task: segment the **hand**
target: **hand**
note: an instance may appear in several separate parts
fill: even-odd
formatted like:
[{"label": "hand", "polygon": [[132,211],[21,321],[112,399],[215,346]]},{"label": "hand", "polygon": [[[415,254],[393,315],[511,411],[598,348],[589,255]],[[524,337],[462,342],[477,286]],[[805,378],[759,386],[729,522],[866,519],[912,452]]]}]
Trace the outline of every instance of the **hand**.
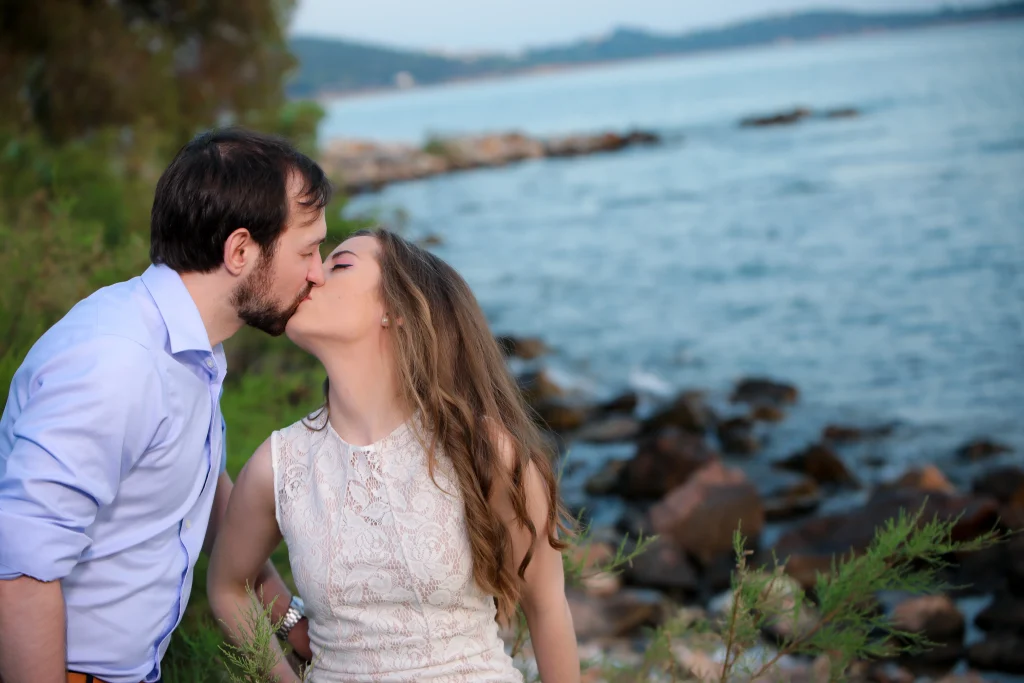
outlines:
[{"label": "hand", "polygon": [[295,654],[308,664],[312,659],[312,655],[309,638],[308,629],[308,618],[302,617],[291,630],[288,635],[287,641],[291,646]]}]

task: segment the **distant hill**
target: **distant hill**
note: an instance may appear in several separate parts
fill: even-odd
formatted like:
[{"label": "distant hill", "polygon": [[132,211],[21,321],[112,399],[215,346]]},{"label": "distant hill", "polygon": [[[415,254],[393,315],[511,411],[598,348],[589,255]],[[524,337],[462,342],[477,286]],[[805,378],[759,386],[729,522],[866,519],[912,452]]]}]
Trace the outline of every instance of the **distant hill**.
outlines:
[{"label": "distant hill", "polygon": [[544,68],[679,54],[753,46],[788,40],[799,41],[872,31],[903,30],[947,24],[1024,18],[1024,0],[1018,0],[975,9],[914,13],[879,13],[869,14],[840,11],[810,11],[747,21],[723,27],[675,35],[621,28],[606,37],[529,50],[519,55],[465,56],[447,56],[340,40],[296,36],[291,41],[291,48],[300,61],[300,68],[289,84],[289,94],[300,98],[417,84],[432,84],[469,78],[501,75]]}]

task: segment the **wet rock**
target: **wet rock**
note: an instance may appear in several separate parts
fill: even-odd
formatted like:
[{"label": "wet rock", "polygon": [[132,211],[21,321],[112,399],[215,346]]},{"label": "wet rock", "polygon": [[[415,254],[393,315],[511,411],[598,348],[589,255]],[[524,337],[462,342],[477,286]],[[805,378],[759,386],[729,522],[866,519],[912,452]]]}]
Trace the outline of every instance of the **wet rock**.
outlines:
[{"label": "wet rock", "polygon": [[935,465],[927,465],[923,467],[911,468],[896,480],[887,485],[888,487],[910,489],[928,492],[938,492],[952,494],[956,492],[955,488]]},{"label": "wet rock", "polygon": [[614,459],[606,462],[602,468],[589,478],[585,484],[585,492],[591,496],[605,496],[617,493],[624,468],[625,468],[627,461]]},{"label": "wet rock", "polygon": [[990,604],[977,615],[975,623],[979,628],[986,631],[1010,632],[1024,635],[1024,597],[1016,596],[1007,591],[996,594]]},{"label": "wet rock", "polygon": [[714,426],[716,418],[711,410],[706,404],[702,392],[688,391],[681,394],[666,408],[656,413],[645,422],[644,428],[646,432],[654,432],[669,427],[676,427],[697,434],[703,434]]},{"label": "wet rock", "polygon": [[566,432],[578,429],[586,423],[591,412],[589,407],[575,402],[563,399],[551,399],[538,403],[535,407],[536,413],[548,428],[556,432]]},{"label": "wet rock", "polygon": [[888,436],[895,430],[895,425],[884,425],[872,427],[859,427],[833,424],[825,427],[822,432],[822,441],[836,443],[848,443]]},{"label": "wet rock", "polygon": [[971,645],[968,649],[968,660],[972,666],[985,671],[996,671],[1015,674],[1024,674],[1024,638],[1010,633],[1001,633],[991,635],[981,642]]},{"label": "wet rock", "polygon": [[673,489],[658,503],[651,508],[649,515],[655,532],[671,540],[705,566],[712,564],[717,557],[731,553],[733,533],[741,526],[744,535],[755,544],[764,526],[764,509],[755,486],[748,481],[742,471],[724,467],[721,462],[715,461],[699,470],[684,484]]},{"label": "wet rock", "polygon": [[949,591],[954,597],[987,594],[1005,587],[1007,582],[1006,577],[1009,570],[1009,552],[1004,542],[978,551],[954,553],[950,559],[952,564],[947,570],[948,584],[954,587]]},{"label": "wet rock", "polygon": [[853,118],[859,117],[861,114],[859,110],[851,107],[839,108],[828,110],[824,113],[824,117],[830,119]]},{"label": "wet rock", "polygon": [[518,337],[507,335],[497,336],[496,339],[505,356],[510,357],[514,357],[529,360],[535,359],[547,353],[548,349],[542,340],[536,337]]},{"label": "wet rock", "polygon": [[762,422],[777,423],[783,421],[786,416],[784,411],[777,406],[765,404],[754,405],[750,414],[750,419]]},{"label": "wet rock", "polygon": [[632,537],[637,537],[641,536],[648,537],[655,534],[648,512],[649,506],[645,504],[627,504],[615,525],[616,530]]},{"label": "wet rock", "polygon": [[744,127],[762,127],[794,124],[812,115],[810,108],[798,107],[791,110],[781,112],[769,115],[747,117],[741,120],[740,125]]},{"label": "wet rock", "polygon": [[583,426],[576,435],[576,439],[583,442],[604,443],[627,441],[638,435],[642,429],[639,421],[633,418],[624,416],[614,416]]},{"label": "wet rock", "polygon": [[779,406],[796,403],[799,393],[796,387],[764,378],[748,378],[739,382],[731,395],[730,400],[735,403],[745,403],[753,405],[764,405]]},{"label": "wet rock", "polygon": [[634,392],[626,392],[599,406],[599,410],[604,413],[621,413],[632,414],[635,410],[638,404],[638,395]]},{"label": "wet rock", "polygon": [[976,493],[993,497],[1001,503],[1024,507],[1024,469],[1014,466],[1005,466],[992,469],[983,474],[974,482],[973,489]]},{"label": "wet rock", "polygon": [[958,448],[957,453],[958,457],[965,460],[976,461],[986,459],[1000,454],[1012,452],[1012,448],[1003,444],[986,439],[979,439],[967,443]]},{"label": "wet rock", "polygon": [[723,451],[730,454],[737,454],[748,455],[756,453],[760,448],[761,444],[754,434],[754,423],[747,417],[736,417],[719,424],[717,428],[717,435]]},{"label": "wet rock", "polygon": [[417,240],[417,244],[422,247],[430,247],[443,245],[444,241],[442,237],[434,233],[430,233]]},{"label": "wet rock", "polygon": [[766,517],[767,521],[777,521],[812,512],[819,506],[822,498],[821,492],[816,482],[808,476],[785,470],[775,470],[758,473],[752,478],[758,489],[764,503]]},{"label": "wet rock", "polygon": [[671,593],[691,595],[699,591],[698,573],[684,551],[665,539],[659,538],[623,569],[623,579],[627,584],[652,588]]},{"label": "wet rock", "polygon": [[828,484],[853,487],[859,487],[859,482],[847,468],[836,452],[826,445],[815,444],[775,464],[777,468],[804,473],[809,476],[820,484]]},{"label": "wet rock", "polygon": [[890,490],[880,489],[861,508],[848,512],[810,519],[782,534],[775,548],[776,555],[786,562],[786,571],[808,588],[814,584],[814,571],[829,571],[832,556],[851,552],[862,553],[874,538],[875,529],[902,512],[912,515],[922,510],[921,523],[936,517],[946,521],[957,520],[952,531],[953,539],[959,541],[972,539],[992,529],[998,513],[998,507],[994,499],[897,489]]},{"label": "wet rock", "polygon": [[544,370],[525,373],[517,378],[518,385],[527,403],[531,405],[535,405],[543,401],[564,397],[565,391],[550,376],[548,372]]},{"label": "wet rock", "polygon": [[655,133],[643,131],[634,131],[625,135],[621,135],[611,132],[598,135],[577,135],[550,139],[544,142],[544,155],[555,158],[572,157],[620,150],[630,146],[655,144],[661,140]]},{"label": "wet rock", "polygon": [[1007,540],[1005,546],[1007,551],[1008,561],[1006,574],[1007,582],[1011,592],[1019,598],[1024,597],[1024,535],[1019,533]]},{"label": "wet rock", "polygon": [[676,428],[667,428],[653,436],[647,437],[639,443],[636,455],[628,461],[623,473],[621,495],[628,499],[656,499],[662,497],[670,490],[686,482],[693,473],[718,458],[718,454],[700,437]]},{"label": "wet rock", "polygon": [[598,638],[616,638],[634,635],[644,627],[656,627],[664,621],[668,611],[663,596],[656,591],[644,589],[626,588],[615,594],[603,597],[595,597],[577,589],[569,588],[567,592],[567,598],[578,640]]},{"label": "wet rock", "polygon": [[909,663],[917,665],[934,665],[951,664],[962,656],[963,642],[966,626],[964,618],[954,603],[947,595],[928,595],[909,598],[895,606],[891,615],[892,624],[897,629],[922,635],[935,646],[903,659]]},{"label": "wet rock", "polygon": [[[804,599],[802,586],[791,577],[781,573],[776,575],[762,574],[756,579],[759,581],[767,581],[765,589],[761,594],[766,615],[771,615],[763,633],[769,640],[777,643],[795,638],[802,637],[817,626],[820,618],[816,610],[810,602]],[[731,590],[713,601],[712,611],[721,616],[727,615],[732,611],[736,593]],[[801,604],[797,611],[798,600]]]},{"label": "wet rock", "polygon": [[915,683],[916,677],[913,672],[893,662],[874,662],[869,664],[865,673],[864,679],[873,683]]}]

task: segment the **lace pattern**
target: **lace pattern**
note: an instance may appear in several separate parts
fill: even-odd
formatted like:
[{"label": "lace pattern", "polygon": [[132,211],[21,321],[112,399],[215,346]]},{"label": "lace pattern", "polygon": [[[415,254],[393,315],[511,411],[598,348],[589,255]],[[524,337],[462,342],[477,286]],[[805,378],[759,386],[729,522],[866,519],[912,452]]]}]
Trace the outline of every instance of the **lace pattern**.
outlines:
[{"label": "lace pattern", "polygon": [[310,639],[316,662],[311,679],[315,683],[470,683],[523,683],[498,634],[493,598],[481,591],[472,576],[472,561],[462,500],[451,461],[440,455],[431,480],[426,454],[408,423],[372,446],[356,447],[345,442],[329,425],[317,432],[300,422],[271,435],[277,520],[288,547],[293,574],[310,620]]}]

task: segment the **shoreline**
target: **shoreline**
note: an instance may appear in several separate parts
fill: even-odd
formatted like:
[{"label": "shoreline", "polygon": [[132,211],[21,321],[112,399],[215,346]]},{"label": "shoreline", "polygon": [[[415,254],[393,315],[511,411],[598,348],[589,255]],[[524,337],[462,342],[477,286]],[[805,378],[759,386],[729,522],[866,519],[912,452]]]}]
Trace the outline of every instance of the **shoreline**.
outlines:
[{"label": "shoreline", "polygon": [[[888,35],[909,34],[960,27],[967,27],[1006,23],[1010,21],[1024,22],[1024,16],[1007,19],[983,19],[943,22],[930,25],[899,29],[883,28],[865,31],[823,35],[807,39],[789,39],[725,48],[684,51],[665,54],[571,63],[556,63],[523,68],[506,72],[493,72],[423,84],[417,84],[410,87],[380,86],[338,91],[325,90],[306,97],[290,98],[295,100],[309,99],[325,107],[332,103],[395,96],[420,92],[478,85],[483,83],[522,80],[547,75],[593,71],[621,65],[627,66],[763,50],[809,46]],[[321,141],[326,142],[334,138]]]}]

